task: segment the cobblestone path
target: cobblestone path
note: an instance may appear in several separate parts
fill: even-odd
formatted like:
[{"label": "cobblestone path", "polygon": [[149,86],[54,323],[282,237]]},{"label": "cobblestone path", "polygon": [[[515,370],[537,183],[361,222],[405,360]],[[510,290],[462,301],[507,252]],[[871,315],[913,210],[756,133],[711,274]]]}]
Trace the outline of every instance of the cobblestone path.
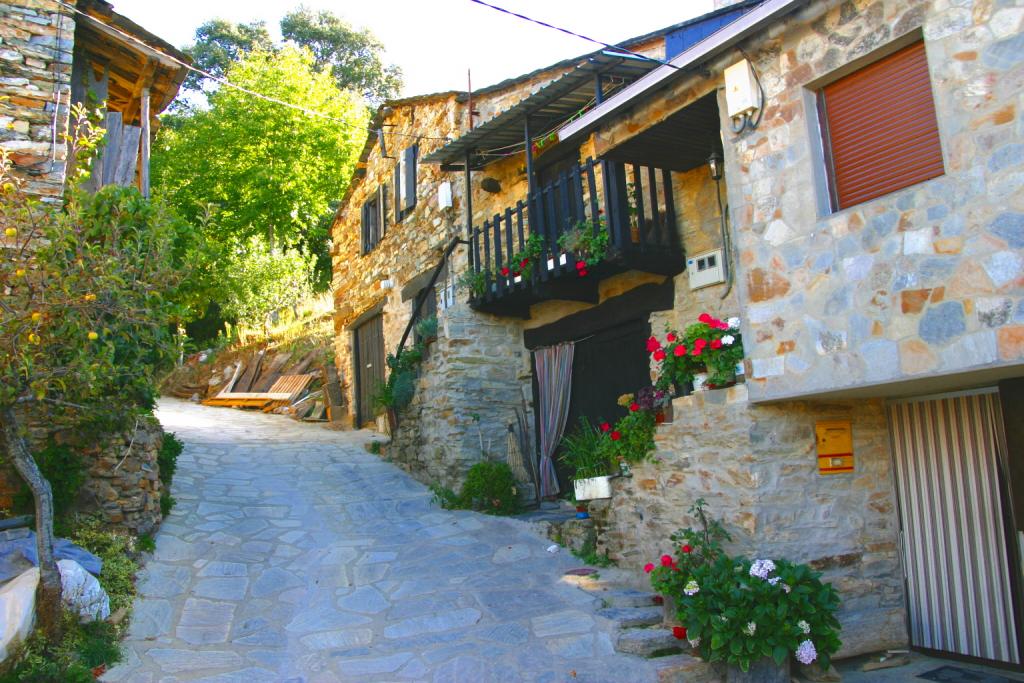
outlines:
[{"label": "cobblestone path", "polygon": [[156,537],[156,549],[139,578],[139,595],[125,648],[125,661],[105,675],[104,681],[318,682],[338,681],[525,682],[642,682],[656,679],[648,661],[613,652],[611,624],[594,615],[601,602],[563,580],[564,571],[580,564],[564,551],[547,553],[548,543],[517,521],[438,509],[425,487],[363,448],[368,432],[338,432],[273,416],[164,400],[159,407],[159,420],[186,443],[172,490],[178,503]]}]

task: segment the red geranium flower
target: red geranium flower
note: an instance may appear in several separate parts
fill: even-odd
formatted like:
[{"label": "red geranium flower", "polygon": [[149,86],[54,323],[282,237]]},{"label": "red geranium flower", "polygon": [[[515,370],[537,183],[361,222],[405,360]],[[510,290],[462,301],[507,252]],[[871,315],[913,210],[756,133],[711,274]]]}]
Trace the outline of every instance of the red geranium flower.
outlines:
[{"label": "red geranium flower", "polygon": [[657,605],[662,605],[664,604],[664,600],[663,596],[659,595],[657,595],[652,598],[652,602]]},{"label": "red geranium flower", "polygon": [[687,628],[680,626],[675,626],[672,630],[673,635],[676,639],[683,640],[687,638]]},{"label": "red geranium flower", "polygon": [[500,272],[502,276],[503,276],[507,277],[510,273],[510,269],[507,267],[503,267]]},{"label": "red geranium flower", "polygon": [[634,402],[632,402],[629,407],[630,412],[635,412],[640,410],[640,407],[638,403]]},{"label": "red geranium flower", "polygon": [[586,264],[585,261],[577,261],[575,264],[575,268],[578,270],[582,270],[586,268]]},{"label": "red geranium flower", "polygon": [[617,441],[621,439],[621,433],[617,430],[611,432],[610,437],[613,441]]},{"label": "red geranium flower", "polygon": [[711,348],[716,350],[721,348],[722,346],[722,341],[719,339],[714,339],[713,341],[712,339],[710,346]]},{"label": "red geranium flower", "polygon": [[676,337],[677,338],[675,334],[671,332],[667,334],[666,339],[669,343],[676,341]]},{"label": "red geranium flower", "polygon": [[676,357],[680,357],[686,355],[687,351],[687,347],[682,344],[678,344],[673,350],[673,352]]},{"label": "red geranium flower", "polygon": [[681,551],[686,554],[688,554],[692,552],[693,548],[689,545],[688,544],[681,547]]},{"label": "red geranium flower", "polygon": [[661,345],[656,338],[652,336],[647,340],[646,347],[649,353],[652,353],[656,351],[661,348]]},{"label": "red geranium flower", "polygon": [[578,272],[579,277],[585,277],[588,273],[589,272],[585,269],[579,269]]},{"label": "red geranium flower", "polygon": [[654,352],[653,357],[655,361],[661,361],[665,359],[666,355],[664,350],[660,348]]},{"label": "red geranium flower", "polygon": [[520,268],[525,268],[529,263],[529,258],[524,258],[520,263]]},{"label": "red geranium flower", "polygon": [[516,270],[512,272],[515,277],[519,277],[521,274],[521,272],[519,270]]},{"label": "red geranium flower", "polygon": [[653,572],[654,567],[653,563],[647,563],[644,567],[644,571],[649,574],[652,570]]},{"label": "red geranium flower", "polygon": [[700,356],[702,352],[702,347],[697,347],[695,346],[692,350],[691,355],[696,356]]},{"label": "red geranium flower", "polygon": [[702,323],[709,324],[714,320],[708,313],[703,313],[698,317],[698,321]]},{"label": "red geranium flower", "polygon": [[606,433],[611,430],[611,426],[609,422],[605,422],[601,423],[600,428],[602,432]]},{"label": "red geranium flower", "polygon": [[673,563],[673,558],[669,555],[666,554],[661,556],[660,561],[661,565],[665,567],[671,566]]},{"label": "red geranium flower", "polygon": [[703,349],[707,344],[707,340],[706,340],[702,338],[699,338],[694,341],[694,347]]}]

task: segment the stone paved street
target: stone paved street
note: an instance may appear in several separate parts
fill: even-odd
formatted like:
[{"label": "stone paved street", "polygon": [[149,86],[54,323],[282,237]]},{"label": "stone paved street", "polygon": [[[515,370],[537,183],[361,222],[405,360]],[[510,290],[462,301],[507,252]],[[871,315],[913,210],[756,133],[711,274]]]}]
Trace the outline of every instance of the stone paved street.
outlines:
[{"label": "stone paved street", "polygon": [[265,681],[448,681],[461,683],[567,681],[641,682],[656,679],[648,661],[618,654],[612,648],[612,624],[594,614],[601,602],[567,582],[562,573],[580,563],[564,551],[547,553],[549,542],[533,534],[524,523],[467,512],[447,512],[432,505],[430,491],[398,469],[364,450],[368,432],[337,432],[280,417],[163,400],[157,413],[163,425],[186,442],[172,490],[178,504],[156,537],[157,549],[139,580],[139,594],[122,664],[103,677],[106,682],[207,681],[257,683]]}]

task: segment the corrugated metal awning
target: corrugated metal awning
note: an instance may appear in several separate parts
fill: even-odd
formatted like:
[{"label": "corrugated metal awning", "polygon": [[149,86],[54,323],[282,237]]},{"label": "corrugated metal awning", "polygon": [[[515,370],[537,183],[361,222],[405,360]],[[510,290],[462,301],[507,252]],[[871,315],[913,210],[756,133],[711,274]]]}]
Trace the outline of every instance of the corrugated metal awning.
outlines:
[{"label": "corrugated metal awning", "polygon": [[[536,137],[552,131],[595,104],[596,86],[595,78],[599,74],[613,85],[621,87],[633,82],[658,66],[660,62],[615,53],[603,52],[589,57],[575,68],[552,81],[503,112],[475,128],[456,140],[424,157],[421,161],[425,163],[464,164],[468,152],[472,169],[480,168],[491,162],[522,151],[525,144],[525,118],[530,117],[531,134]],[[613,89],[606,86],[605,91],[608,96]]]}]

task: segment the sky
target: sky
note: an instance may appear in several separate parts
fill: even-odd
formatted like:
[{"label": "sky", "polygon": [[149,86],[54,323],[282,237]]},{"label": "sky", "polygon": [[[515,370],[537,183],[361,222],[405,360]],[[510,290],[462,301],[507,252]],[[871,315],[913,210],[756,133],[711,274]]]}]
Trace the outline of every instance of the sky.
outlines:
[{"label": "sky", "polygon": [[[330,10],[355,26],[369,28],[386,45],[386,61],[400,65],[404,80],[403,96],[466,88],[467,69],[471,69],[474,88],[486,86],[558,61],[599,49],[596,45],[463,0],[306,0],[306,7]],[[659,29],[712,10],[713,0],[505,0],[490,0],[495,4],[610,43]],[[303,0],[178,0],[158,3],[153,0],[111,0],[115,10],[180,48],[191,42],[196,28],[209,19],[222,18],[235,22],[265,21],[275,37],[279,37],[279,19]]]}]

